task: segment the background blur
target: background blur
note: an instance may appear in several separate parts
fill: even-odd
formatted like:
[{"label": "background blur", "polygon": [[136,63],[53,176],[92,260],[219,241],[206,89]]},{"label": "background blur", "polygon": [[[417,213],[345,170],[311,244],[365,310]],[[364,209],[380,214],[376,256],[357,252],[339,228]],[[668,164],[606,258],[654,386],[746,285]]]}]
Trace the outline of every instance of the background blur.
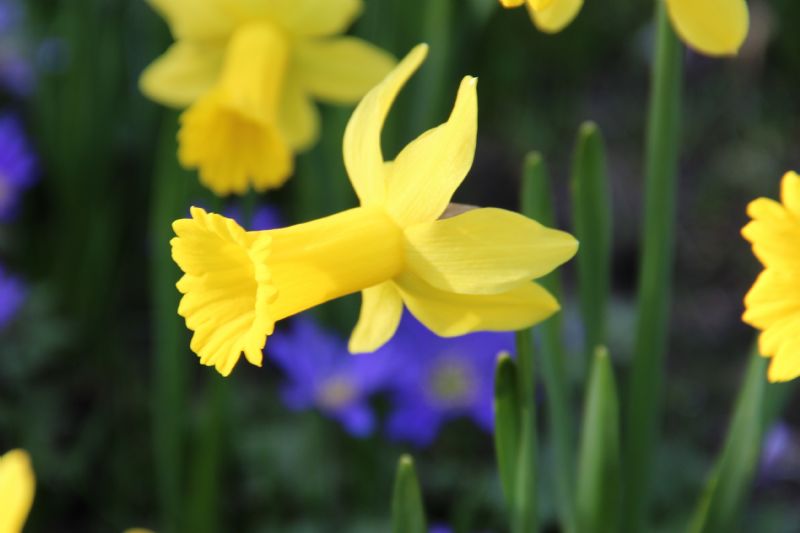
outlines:
[{"label": "background blur", "polygon": [[[190,203],[251,213],[255,205],[270,204],[288,224],[356,205],[340,159],[342,133],[351,109],[324,107],[324,140],[298,161],[298,173],[283,190],[238,202],[213,200],[175,160],[176,114],[144,99],[137,89],[138,74],[172,42],[165,24],[143,1],[101,0],[0,0],[0,117],[18,117],[36,159],[36,184],[26,188],[16,212],[0,222],[0,283],[9,275],[25,286],[25,301],[0,330],[0,451],[22,446],[31,452],[38,481],[36,499],[26,531],[120,531],[133,525],[188,531],[368,532],[386,530],[395,462],[402,451],[414,452],[431,520],[459,532],[504,531],[506,522],[490,434],[465,418],[446,423],[429,446],[392,440],[380,422],[371,436],[355,437],[334,419],[316,411],[295,412],[284,406],[280,389],[284,374],[270,361],[261,369],[241,363],[225,381],[188,351],[188,334],[176,315],[178,274],[168,258],[169,221],[185,215]],[[570,229],[568,178],[575,133],[583,120],[597,121],[606,138],[614,201],[614,290],[611,349],[622,384],[630,349],[641,212],[643,135],[651,54],[652,2],[590,1],[571,27],[554,37],[537,33],[523,10],[500,10],[495,0],[366,0],[363,14],[351,31],[401,57],[418,41],[431,44],[429,60],[403,93],[384,134],[387,159],[416,135],[446,119],[460,78],[467,73],[479,76],[480,126],[476,165],[455,199],[465,203],[518,208],[519,171],[526,151],[542,152],[553,176],[560,228]],[[756,196],[776,196],[783,171],[800,168],[800,36],[790,21],[800,20],[800,3],[793,0],[750,0],[752,32],[739,58],[715,61],[687,51],[675,293],[655,509],[659,532],[683,527],[722,439],[754,333],[740,322],[741,300],[759,268],[738,231],[746,221],[745,205]],[[763,463],[747,514],[747,531],[795,532],[800,519],[800,417],[791,409],[769,434]],[[358,297],[327,304],[313,318],[345,337],[356,320]],[[566,266],[565,320],[568,333],[581,329],[569,291],[574,268]],[[380,392],[371,400],[381,422],[391,415],[392,405]],[[0,129],[0,162],[18,148]],[[550,490],[541,494],[545,520],[554,515]],[[577,379],[583,370],[577,345],[569,365]],[[164,486],[164,469],[180,472],[178,486]],[[0,308],[11,307],[11,292],[0,288]]]}]

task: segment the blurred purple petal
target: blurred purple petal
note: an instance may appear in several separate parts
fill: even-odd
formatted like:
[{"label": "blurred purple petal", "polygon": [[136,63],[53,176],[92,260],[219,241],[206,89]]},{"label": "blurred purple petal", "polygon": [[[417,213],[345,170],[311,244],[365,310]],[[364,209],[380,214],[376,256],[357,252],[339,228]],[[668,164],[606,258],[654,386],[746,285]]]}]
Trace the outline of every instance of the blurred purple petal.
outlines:
[{"label": "blurred purple petal", "polygon": [[24,301],[26,293],[25,288],[21,281],[6,274],[1,266],[0,268],[0,330],[4,328],[16,314]]},{"label": "blurred purple petal", "polygon": [[26,137],[20,120],[13,114],[0,115],[0,221],[9,220],[15,214],[21,194],[35,182],[36,158]]}]

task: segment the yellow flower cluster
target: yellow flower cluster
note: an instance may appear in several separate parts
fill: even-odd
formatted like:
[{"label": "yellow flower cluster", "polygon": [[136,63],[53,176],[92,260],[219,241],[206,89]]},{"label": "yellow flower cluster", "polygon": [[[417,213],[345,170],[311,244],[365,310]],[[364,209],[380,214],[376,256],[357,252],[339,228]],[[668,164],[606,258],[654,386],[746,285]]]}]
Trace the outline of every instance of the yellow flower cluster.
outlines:
[{"label": "yellow flower cluster", "polygon": [[772,358],[768,373],[769,381],[787,381],[800,376],[800,176],[794,172],[789,172],[783,177],[781,189],[781,202],[765,198],[755,199],[748,207],[748,214],[753,220],[742,229],[742,234],[752,245],[753,252],[763,265],[764,269],[745,298],[746,310],[742,318],[745,322],[762,331],[759,337],[759,348],[761,353]]},{"label": "yellow flower cluster", "polygon": [[218,195],[245,193],[249,187],[262,191],[281,186],[293,172],[295,152],[306,150],[316,142],[319,134],[319,118],[313,100],[335,103],[354,103],[394,66],[394,59],[385,52],[357,38],[336,36],[347,28],[362,10],[362,0],[272,0],[268,2],[249,0],[149,0],[169,23],[176,43],[143,73],[140,82],[142,91],[150,98],[163,104],[188,109],[182,114],[178,155],[182,166],[198,169],[201,182]]},{"label": "yellow flower cluster", "polygon": [[399,91],[427,55],[427,46],[419,45],[359,103],[347,127],[343,145],[345,165],[361,206],[325,218],[277,230],[247,232],[234,221],[193,207],[192,217],[174,223],[176,238],[172,240],[173,258],[185,274],[177,286],[184,295],[178,310],[194,334],[191,345],[204,365],[213,365],[223,375],[229,374],[243,352],[250,363],[260,366],[265,342],[277,321],[340,296],[362,291],[361,315],[349,342],[351,352],[372,352],[390,339],[397,328],[404,304],[420,321],[440,336],[455,336],[478,330],[517,330],[541,321],[559,309],[558,303],[545,289],[531,281],[550,272],[575,254],[578,243],[569,234],[546,228],[522,215],[499,209],[449,208],[451,197],[472,166],[477,133],[477,79],[464,77],[448,122],[426,132],[403,149],[393,161],[385,161],[381,151],[380,133],[385,119]]},{"label": "yellow flower cluster", "polygon": [[[664,0],[674,29],[689,46],[706,55],[714,56],[735,55],[747,36],[749,24],[749,13],[745,0]],[[533,22],[540,30],[550,33],[559,32],[576,17],[582,6],[584,0],[499,0],[504,7],[511,8],[525,4]]]}]

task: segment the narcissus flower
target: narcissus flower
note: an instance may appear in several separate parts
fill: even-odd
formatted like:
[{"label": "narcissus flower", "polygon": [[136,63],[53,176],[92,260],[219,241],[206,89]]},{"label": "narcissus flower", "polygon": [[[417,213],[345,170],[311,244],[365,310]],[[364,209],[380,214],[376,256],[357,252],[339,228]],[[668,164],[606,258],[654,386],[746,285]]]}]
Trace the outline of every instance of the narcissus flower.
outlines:
[{"label": "narcissus flower", "polygon": [[768,373],[769,380],[774,382],[790,380],[800,376],[800,176],[792,171],[783,176],[780,203],[767,198],[758,198],[748,205],[748,214],[753,220],[742,229],[743,236],[752,244],[753,252],[763,265],[764,269],[744,299],[746,309],[742,320],[761,331],[759,338],[759,347],[761,354],[772,358]]},{"label": "narcissus flower", "polygon": [[179,108],[188,107],[181,117],[178,155],[182,166],[198,169],[201,181],[218,195],[242,194],[251,186],[260,191],[281,186],[293,172],[293,153],[309,149],[319,136],[319,118],[313,100],[335,103],[354,103],[387,74],[394,64],[393,57],[360,39],[339,36],[362,10],[362,0],[273,0],[260,2],[251,0],[149,0],[169,23],[176,43],[144,72],[140,81],[142,91],[153,100]]},{"label": "narcissus flower", "polygon": [[398,326],[404,305],[423,323],[440,336],[451,337],[479,330],[517,330],[541,321],[560,309],[558,303],[544,288],[530,281],[549,272],[575,255],[578,243],[567,233],[546,228],[517,213],[494,208],[448,211],[451,197],[472,166],[477,132],[477,79],[467,76],[461,83],[455,105],[447,122],[421,135],[402,150],[393,162],[383,160],[379,133],[396,96],[427,55],[427,46],[419,45],[359,103],[344,133],[344,163],[362,206],[320,219],[282,229],[247,232],[232,220],[194,207],[191,218],[174,222],[173,257],[185,274],[177,285],[183,296],[178,311],[194,334],[191,346],[204,365],[214,365],[223,376],[229,374],[242,353],[252,364],[261,365],[262,350],[277,321],[346,294],[362,291],[361,315],[348,344],[351,352],[372,352],[391,338]]},{"label": "narcissus flower", "polygon": [[[687,45],[706,55],[713,56],[735,55],[743,43],[747,35],[749,26],[749,15],[746,0],[664,0],[666,5],[673,27]],[[534,23],[540,30],[552,33],[560,31],[574,19],[582,5],[583,0],[499,0],[505,8],[517,7],[525,4]]]},{"label": "narcissus flower", "polygon": [[8,452],[0,457],[0,533],[18,533],[22,531],[24,525],[32,505],[35,491],[35,479],[29,455],[24,450],[16,449]]}]

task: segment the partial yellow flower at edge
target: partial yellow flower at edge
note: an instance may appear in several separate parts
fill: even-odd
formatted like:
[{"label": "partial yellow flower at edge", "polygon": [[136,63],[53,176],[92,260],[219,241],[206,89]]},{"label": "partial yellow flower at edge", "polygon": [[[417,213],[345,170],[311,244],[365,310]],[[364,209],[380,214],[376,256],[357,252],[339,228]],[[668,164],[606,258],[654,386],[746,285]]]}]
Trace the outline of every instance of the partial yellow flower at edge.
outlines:
[{"label": "partial yellow flower at edge", "polygon": [[33,502],[35,489],[35,478],[28,453],[23,450],[17,449],[8,452],[0,457],[0,533],[18,533],[22,531]]},{"label": "partial yellow flower at edge", "polygon": [[500,0],[501,5],[506,8],[511,8],[520,6],[524,3],[531,18],[536,27],[542,31],[548,33],[556,33],[560,31],[573,21],[582,8],[583,0]]},{"label": "partial yellow flower at edge", "polygon": [[769,380],[773,382],[788,381],[800,376],[800,244],[800,175],[790,171],[782,178],[780,203],[766,198],[759,198],[749,204],[748,213],[752,220],[742,229],[742,234],[752,245],[754,254],[765,267],[743,301],[746,309],[743,315],[744,322],[760,330],[759,349],[761,354],[772,358],[768,373]]},{"label": "partial yellow flower at edge", "polygon": [[204,365],[215,366],[220,373],[228,376],[243,352],[249,362],[260,367],[265,344],[277,321],[340,296],[362,291],[362,310],[349,344],[352,352],[372,352],[391,338],[398,325],[404,304],[433,332],[445,337],[479,330],[502,331],[528,327],[560,309],[553,296],[530,280],[545,275],[576,254],[577,242],[567,233],[547,228],[517,213],[491,208],[470,210],[448,218],[441,218],[472,164],[477,133],[477,79],[468,76],[463,79],[449,121],[424,133],[404,148],[393,162],[383,161],[379,135],[396,96],[427,55],[427,46],[419,45],[361,101],[347,125],[343,145],[345,165],[362,206],[289,228],[248,233],[232,220],[194,207],[191,218],[174,222],[173,257],[185,274],[177,286],[183,296],[178,311],[194,334],[190,346]]},{"label": "partial yellow flower at edge", "polygon": [[179,159],[184,168],[198,168],[201,181],[218,195],[243,194],[251,187],[261,191],[280,187],[293,172],[294,154],[312,147],[319,135],[319,114],[312,100],[343,104],[355,102],[394,66],[394,59],[385,52],[353,37],[337,37],[361,10],[361,0],[278,0],[265,3],[252,0],[156,0],[154,4],[170,24],[178,41],[142,74],[140,85],[144,94],[166,105],[189,108],[182,114],[179,138]]},{"label": "partial yellow flower at edge", "polygon": [[701,53],[711,56],[735,55],[746,39],[749,27],[749,15],[746,0],[664,0],[673,26],[684,42]]}]

